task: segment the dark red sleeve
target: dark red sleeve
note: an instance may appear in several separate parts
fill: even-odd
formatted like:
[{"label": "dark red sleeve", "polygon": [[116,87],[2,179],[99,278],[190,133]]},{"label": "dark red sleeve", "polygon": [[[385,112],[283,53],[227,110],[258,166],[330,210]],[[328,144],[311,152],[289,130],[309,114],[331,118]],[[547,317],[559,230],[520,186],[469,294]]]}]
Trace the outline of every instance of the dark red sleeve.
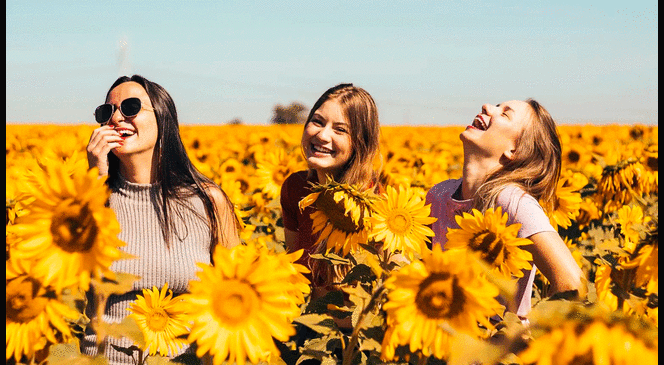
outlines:
[{"label": "dark red sleeve", "polygon": [[285,181],[282,186],[280,200],[282,211],[282,218],[284,227],[292,231],[298,231],[299,224],[298,223],[298,218],[299,208],[298,204],[301,197],[303,188],[305,188],[307,171],[302,171],[291,174]]}]

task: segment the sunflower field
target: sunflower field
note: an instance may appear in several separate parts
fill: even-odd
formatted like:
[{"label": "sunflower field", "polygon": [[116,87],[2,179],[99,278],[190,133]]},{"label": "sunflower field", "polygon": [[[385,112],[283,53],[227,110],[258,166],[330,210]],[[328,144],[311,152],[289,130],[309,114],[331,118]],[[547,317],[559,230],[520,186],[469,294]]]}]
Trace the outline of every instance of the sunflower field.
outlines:
[{"label": "sunflower field", "polygon": [[[311,258],[335,264],[339,287],[314,300],[306,268],[296,263],[302,252],[286,252],[279,199],[281,184],[290,173],[306,169],[300,146],[302,125],[245,126],[181,126],[181,134],[190,157],[201,172],[219,184],[233,202],[241,224],[241,245],[232,249],[216,248],[213,261],[229,263],[218,267],[202,264],[189,293],[174,297],[168,286],[143,291],[132,305],[127,320],[116,325],[91,320],[85,315],[85,292],[93,286],[102,304],[109,295],[127,292],[136,277],[108,269],[113,261],[130,259],[117,236],[121,228],[105,203],[110,193],[94,169],[88,171],[85,148],[95,125],[6,125],[6,361],[13,364],[107,364],[103,354],[93,357],[80,354],[78,342],[86,326],[92,326],[99,336],[128,337],[135,345],[118,350],[131,354],[137,364],[209,363],[229,364],[656,364],[658,353],[658,127],[637,125],[559,125],[563,151],[563,169],[550,219],[586,276],[587,293],[568,292],[547,296],[548,280],[537,272],[528,322],[506,311],[496,297],[513,298],[517,276],[530,267],[528,254],[520,246],[531,242],[515,237],[519,227],[506,226],[507,216],[499,209],[459,216],[460,229],[448,232],[448,250],[431,249],[430,209],[424,202],[428,189],[442,180],[461,177],[463,154],[459,136],[464,127],[381,127],[381,161],[375,162],[386,191],[378,195],[331,181],[312,187],[312,194],[299,201],[300,207],[314,206],[314,229],[328,250]],[[501,258],[492,260],[472,241],[491,233]],[[196,358],[167,358],[185,343],[197,343]]]}]

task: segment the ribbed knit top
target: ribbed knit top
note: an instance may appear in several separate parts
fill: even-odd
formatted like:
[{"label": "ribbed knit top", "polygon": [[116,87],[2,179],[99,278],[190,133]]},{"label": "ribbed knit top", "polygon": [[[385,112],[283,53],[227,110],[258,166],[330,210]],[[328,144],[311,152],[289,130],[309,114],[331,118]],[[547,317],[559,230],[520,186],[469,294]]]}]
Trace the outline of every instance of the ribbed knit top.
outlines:
[{"label": "ribbed knit top", "polygon": [[[142,289],[162,288],[166,282],[176,296],[187,291],[189,281],[197,279],[196,272],[200,270],[196,263],[210,263],[210,231],[203,202],[198,196],[194,195],[181,200],[177,207],[179,214],[170,213],[170,218],[174,220],[176,229],[171,233],[170,248],[165,242],[158,217],[160,213],[158,198],[160,193],[158,184],[137,184],[129,182],[120,176],[117,182],[111,186],[110,207],[115,213],[121,228],[119,239],[127,244],[121,249],[137,258],[117,261],[111,265],[111,270],[140,276],[142,278],[133,284],[132,291],[122,295],[113,295],[109,298],[104,312],[103,321],[109,323],[119,323],[131,313],[127,310],[138,294],[142,295]],[[126,338],[119,340],[108,336],[105,343],[105,355],[109,360],[109,365],[134,363],[130,357],[114,349],[110,344],[129,348],[133,343]],[[96,335],[88,325],[85,337],[81,344],[81,353],[96,356]],[[87,314],[92,320],[96,313],[93,293],[89,292]],[[192,348],[185,352],[193,352]]]}]

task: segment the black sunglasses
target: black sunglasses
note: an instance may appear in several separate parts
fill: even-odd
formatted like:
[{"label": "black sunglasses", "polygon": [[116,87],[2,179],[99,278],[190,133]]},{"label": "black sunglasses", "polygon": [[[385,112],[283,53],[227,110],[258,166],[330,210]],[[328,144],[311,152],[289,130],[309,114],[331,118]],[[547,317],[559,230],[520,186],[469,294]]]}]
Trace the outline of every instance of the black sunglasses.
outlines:
[{"label": "black sunglasses", "polygon": [[[148,110],[153,111],[154,109],[144,106],[139,98],[135,97],[131,97],[126,99],[122,101],[119,108],[122,115],[127,118],[136,116],[140,111],[140,110],[144,108]],[[103,124],[108,122],[117,109],[115,105],[110,103],[106,103],[101,105],[96,108],[94,113],[95,119],[99,124]]]}]

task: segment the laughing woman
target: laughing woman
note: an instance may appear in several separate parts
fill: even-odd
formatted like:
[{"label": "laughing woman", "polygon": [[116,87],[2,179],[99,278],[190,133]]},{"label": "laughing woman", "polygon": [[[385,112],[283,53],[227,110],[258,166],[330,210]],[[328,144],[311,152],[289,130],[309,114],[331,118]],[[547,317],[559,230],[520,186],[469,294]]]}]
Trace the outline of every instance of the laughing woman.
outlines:
[{"label": "laughing woman", "polygon": [[354,185],[361,190],[369,189],[380,190],[376,173],[373,168],[374,159],[379,156],[379,142],[380,130],[377,109],[373,99],[364,89],[348,84],[340,84],[327,90],[316,102],[312,108],[305,123],[301,143],[302,151],[310,169],[291,174],[282,185],[281,198],[286,248],[292,252],[303,248],[304,253],[298,262],[312,270],[312,283],[315,297],[333,282],[333,268],[327,266],[320,260],[311,260],[310,254],[324,252],[325,244],[316,247],[317,236],[312,233],[313,225],[310,215],[314,210],[310,206],[301,211],[298,206],[300,200],[311,193],[310,183],[324,183],[329,175],[337,182]]},{"label": "laughing woman", "polygon": [[[231,248],[239,243],[236,220],[231,202],[224,193],[214,182],[197,171],[189,159],[181,140],[175,104],[169,94],[161,86],[138,75],[117,78],[107,93],[105,102],[95,110],[95,119],[101,126],[93,131],[87,147],[87,155],[90,168],[97,167],[111,190],[109,205],[114,210],[121,227],[120,239],[126,243],[123,249],[136,259],[115,261],[110,268],[114,271],[133,274],[141,277],[126,294],[110,296],[103,312],[103,322],[118,323],[131,313],[127,310],[143,289],[161,288],[167,285],[177,295],[187,291],[189,280],[196,279],[197,263],[211,264],[211,252],[217,244]],[[107,337],[102,345],[110,364],[134,364],[134,359],[110,345],[129,347],[134,344],[126,338],[119,340]],[[96,335],[89,327],[81,344],[83,354],[93,355],[97,354]],[[95,318],[97,313],[93,292],[88,292],[88,317]],[[186,346],[179,353],[193,351]]]},{"label": "laughing woman", "polygon": [[439,219],[432,226],[435,236],[433,242],[445,247],[448,229],[459,229],[454,216],[476,209],[484,213],[490,208],[499,208],[509,216],[507,224],[520,223],[521,227],[516,236],[530,239],[533,244],[520,246],[532,254],[533,269],[525,272],[519,280],[514,306],[507,308],[524,319],[531,309],[531,297],[536,268],[540,270],[551,283],[549,294],[573,290],[585,293],[581,271],[562,239],[551,225],[539,201],[549,204],[553,201],[561,167],[561,145],[554,121],[548,112],[536,101],[529,99],[525,101],[510,101],[496,105],[484,104],[479,114],[460,136],[463,145],[464,157],[462,178],[443,181],[437,184],[428,191],[426,202],[431,205],[431,215]]}]

